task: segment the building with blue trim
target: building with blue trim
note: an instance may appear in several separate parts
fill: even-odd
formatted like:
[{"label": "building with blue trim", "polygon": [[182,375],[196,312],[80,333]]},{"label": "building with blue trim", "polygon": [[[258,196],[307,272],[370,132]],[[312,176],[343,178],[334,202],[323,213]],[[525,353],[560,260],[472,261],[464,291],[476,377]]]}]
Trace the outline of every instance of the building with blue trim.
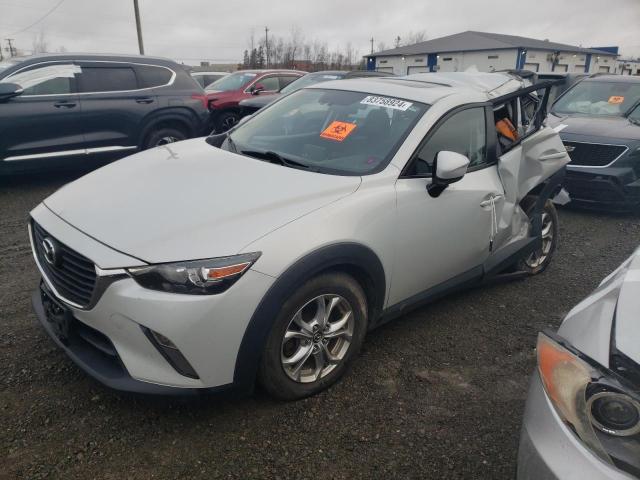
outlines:
[{"label": "building with blue trim", "polygon": [[593,73],[600,72],[617,73],[617,47],[607,47],[602,49],[586,48],[517,36],[473,31],[464,32],[379,52],[364,57],[369,70],[385,71],[400,75],[424,72],[448,72],[463,71],[474,66],[480,71],[488,71],[511,69],[525,69],[540,72],[552,72]]}]

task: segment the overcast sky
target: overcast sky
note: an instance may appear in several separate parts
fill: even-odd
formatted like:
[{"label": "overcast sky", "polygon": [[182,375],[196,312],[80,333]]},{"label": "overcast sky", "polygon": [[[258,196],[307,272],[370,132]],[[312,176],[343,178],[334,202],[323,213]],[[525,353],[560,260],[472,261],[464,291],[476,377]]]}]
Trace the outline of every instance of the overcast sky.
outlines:
[{"label": "overcast sky", "polygon": [[[273,35],[287,36],[293,26],[298,27],[306,39],[326,41],[332,49],[351,42],[361,56],[370,52],[370,37],[391,47],[395,37],[414,31],[425,31],[429,39],[468,30],[475,30],[518,35],[588,47],[617,45],[624,56],[640,56],[640,0],[399,0],[323,0],[319,1],[295,0],[139,0],[146,53],[173,58],[195,64],[201,60],[225,63],[240,62],[252,30],[256,36],[263,36],[265,24]],[[62,0],[0,0],[0,42],[6,47],[5,38],[14,38],[17,47],[26,51],[32,50],[33,36],[43,31],[51,51],[63,46],[69,51],[96,52],[137,53],[133,0],[66,0],[41,22],[37,21]]]}]

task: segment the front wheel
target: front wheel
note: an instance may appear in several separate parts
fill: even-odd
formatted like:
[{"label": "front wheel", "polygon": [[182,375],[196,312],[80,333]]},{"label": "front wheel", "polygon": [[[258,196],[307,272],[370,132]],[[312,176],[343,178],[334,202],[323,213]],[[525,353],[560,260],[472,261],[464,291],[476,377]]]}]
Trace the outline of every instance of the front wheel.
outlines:
[{"label": "front wheel", "polygon": [[341,273],[330,273],[321,275],[309,281],[297,290],[284,304],[269,335],[262,357],[259,372],[259,381],[272,396],[285,400],[295,400],[317,393],[327,388],[344,374],[362,344],[367,328],[367,307],[365,294],[358,282],[348,275]]},{"label": "front wheel", "polygon": [[216,133],[222,133],[227,131],[233,127],[241,119],[238,113],[231,111],[227,112],[222,112],[216,120],[215,125],[215,129]]},{"label": "front wheel", "polygon": [[162,127],[150,132],[146,137],[143,143],[143,148],[144,150],[155,147],[169,144],[186,139],[186,134],[177,128],[167,127]]},{"label": "front wheel", "polygon": [[[542,225],[541,236],[542,244],[540,248],[533,252],[525,259],[520,262],[520,270],[524,271],[531,275],[539,274],[547,268],[551,261],[558,242],[559,232],[557,211],[552,201],[548,198],[544,205],[542,213]],[[535,204],[536,198],[526,199],[523,206],[526,214],[530,215]]]}]

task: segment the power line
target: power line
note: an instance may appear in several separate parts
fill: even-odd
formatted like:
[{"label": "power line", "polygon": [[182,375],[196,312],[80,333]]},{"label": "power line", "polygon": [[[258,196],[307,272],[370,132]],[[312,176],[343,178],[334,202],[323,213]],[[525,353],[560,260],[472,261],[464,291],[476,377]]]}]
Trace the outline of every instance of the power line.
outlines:
[{"label": "power line", "polygon": [[22,29],[10,34],[12,36],[14,36],[23,32],[31,28],[36,25],[42,21],[55,11],[65,0],[59,0],[59,2],[39,19],[33,23],[26,27]]}]

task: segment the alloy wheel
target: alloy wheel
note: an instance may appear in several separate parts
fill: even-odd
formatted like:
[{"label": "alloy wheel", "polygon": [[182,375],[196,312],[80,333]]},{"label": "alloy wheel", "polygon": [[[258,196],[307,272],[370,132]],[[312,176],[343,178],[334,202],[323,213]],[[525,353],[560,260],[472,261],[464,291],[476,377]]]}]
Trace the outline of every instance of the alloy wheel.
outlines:
[{"label": "alloy wheel", "polygon": [[225,131],[230,129],[238,122],[238,118],[234,116],[228,116],[223,119],[221,123],[224,130]]},{"label": "alloy wheel", "polygon": [[290,379],[300,383],[311,383],[323,378],[336,368],[344,359],[350,347],[355,323],[353,309],[347,300],[336,294],[325,294],[312,299],[299,309],[290,321],[283,337],[281,348],[281,363],[285,372]]},{"label": "alloy wheel", "polygon": [[553,243],[553,238],[554,234],[553,229],[553,218],[548,212],[542,212],[542,229],[541,234],[542,240],[542,244],[541,248],[535,251],[527,258],[525,262],[528,267],[532,269],[540,267],[548,259]]},{"label": "alloy wheel", "polygon": [[176,142],[179,140],[175,137],[171,136],[164,136],[157,141],[156,146],[160,146]]}]

